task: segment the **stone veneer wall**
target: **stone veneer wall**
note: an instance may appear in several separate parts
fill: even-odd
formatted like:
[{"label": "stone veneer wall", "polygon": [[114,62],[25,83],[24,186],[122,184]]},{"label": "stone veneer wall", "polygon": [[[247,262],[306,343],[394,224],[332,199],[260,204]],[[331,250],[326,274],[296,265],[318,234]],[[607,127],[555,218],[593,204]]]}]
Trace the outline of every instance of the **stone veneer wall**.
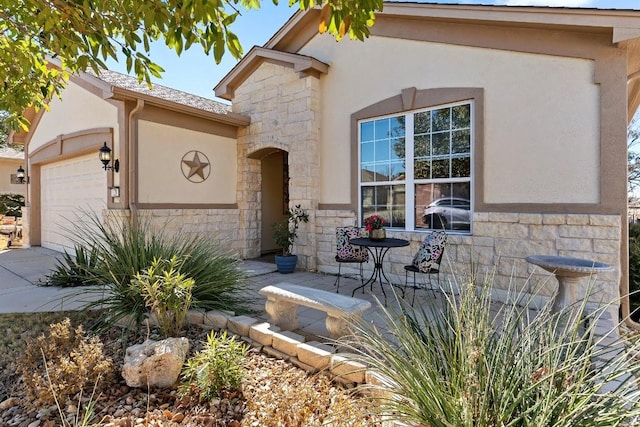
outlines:
[{"label": "stone veneer wall", "polygon": [[314,222],[319,198],[320,167],[319,163],[320,85],[318,77],[302,76],[291,68],[282,65],[265,62],[234,92],[233,111],[251,117],[251,125],[238,131],[238,202],[241,239],[245,242],[240,254],[246,259],[260,256],[261,186],[260,160],[248,157],[264,148],[276,148],[288,152],[289,174],[289,195],[292,206],[298,204],[310,214],[309,224],[301,224],[295,252],[299,256],[298,267],[312,270],[316,269]]},{"label": "stone veneer wall", "polygon": [[[152,227],[164,231],[169,234],[183,235],[196,234],[219,240],[225,248],[239,254],[243,246],[238,225],[238,209],[145,209],[136,211],[140,217],[149,220]],[[130,210],[105,210],[104,215],[114,221],[130,214]]]},{"label": "stone veneer wall", "polygon": [[[512,286],[519,290],[549,297],[557,288],[557,281],[543,270],[526,262],[525,257],[536,254],[568,256],[604,262],[613,266],[613,271],[599,274],[594,282],[598,289],[604,289],[604,293],[597,294],[606,302],[614,301],[619,295],[621,221],[619,216],[611,215],[543,214],[509,213],[474,213],[473,235],[449,234],[444,259],[441,279],[456,279],[459,283],[470,274],[472,262],[480,275],[494,274],[495,288],[505,290]],[[353,225],[357,222],[354,211],[317,211],[316,216],[316,227],[318,255],[318,271],[336,274],[338,267],[335,259],[335,227]],[[409,247],[392,249],[385,259],[385,271],[393,275],[392,280],[404,284],[404,265],[410,263],[424,236],[425,232],[396,232],[389,230],[386,236],[408,239],[411,243]],[[356,272],[355,268],[344,264],[343,271]],[[584,289],[590,281],[584,278],[581,284]],[[365,268],[370,272],[372,268],[371,261]]]}]

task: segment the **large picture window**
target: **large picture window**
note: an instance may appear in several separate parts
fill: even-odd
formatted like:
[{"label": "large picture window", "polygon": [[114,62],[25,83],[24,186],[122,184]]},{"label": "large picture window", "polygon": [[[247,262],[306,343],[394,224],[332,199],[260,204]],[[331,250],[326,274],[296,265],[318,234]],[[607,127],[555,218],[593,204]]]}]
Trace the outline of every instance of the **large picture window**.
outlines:
[{"label": "large picture window", "polygon": [[468,101],[368,120],[359,121],[360,187],[360,205],[361,219],[375,213],[383,216],[389,223],[389,227],[411,230],[434,229],[456,230],[470,233],[472,221],[471,185],[472,145],[472,103]]}]

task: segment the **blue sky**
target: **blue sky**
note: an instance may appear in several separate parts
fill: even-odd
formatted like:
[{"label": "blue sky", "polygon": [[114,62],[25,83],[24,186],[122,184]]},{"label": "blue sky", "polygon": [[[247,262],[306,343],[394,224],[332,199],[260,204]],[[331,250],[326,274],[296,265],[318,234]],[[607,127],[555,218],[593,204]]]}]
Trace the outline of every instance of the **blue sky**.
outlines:
[{"label": "blue sky", "polygon": [[[151,50],[151,58],[165,69],[163,76],[157,83],[209,98],[215,98],[213,88],[237,63],[237,61],[226,52],[220,64],[216,64],[212,56],[205,55],[197,44],[193,46],[179,57],[173,51],[168,49],[161,43],[156,43]],[[233,25],[233,30],[238,36],[246,53],[255,45],[261,46],[268,41],[287,20],[292,16],[296,9],[288,7],[288,2],[280,0],[280,6],[274,6],[270,0],[263,0],[261,10],[244,12]],[[640,1],[635,0],[501,0],[493,2],[485,0],[472,0],[460,2],[470,4],[525,5],[562,7],[576,7],[614,9],[640,9]],[[115,71],[126,73],[126,68],[123,61],[117,63],[112,61],[108,63],[110,68]]]}]

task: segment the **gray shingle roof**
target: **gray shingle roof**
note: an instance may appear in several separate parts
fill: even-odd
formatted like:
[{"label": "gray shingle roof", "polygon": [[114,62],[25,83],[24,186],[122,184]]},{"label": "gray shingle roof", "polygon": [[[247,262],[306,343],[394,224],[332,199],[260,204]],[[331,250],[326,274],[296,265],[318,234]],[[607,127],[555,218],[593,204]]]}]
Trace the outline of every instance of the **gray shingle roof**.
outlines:
[{"label": "gray shingle roof", "polygon": [[96,75],[92,70],[88,72],[103,81],[113,86],[150,96],[207,111],[219,114],[226,114],[231,112],[231,106],[223,103],[168,87],[153,83],[152,88],[149,88],[145,82],[139,83],[136,77],[131,76],[109,70],[101,70],[100,75]]}]

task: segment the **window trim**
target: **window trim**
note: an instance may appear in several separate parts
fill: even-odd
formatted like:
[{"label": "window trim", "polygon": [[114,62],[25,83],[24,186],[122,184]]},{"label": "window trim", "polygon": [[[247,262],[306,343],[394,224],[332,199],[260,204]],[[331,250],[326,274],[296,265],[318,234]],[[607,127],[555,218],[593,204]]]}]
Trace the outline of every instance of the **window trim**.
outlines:
[{"label": "window trim", "polygon": [[357,111],[351,115],[351,180],[352,184],[351,195],[351,207],[357,214],[359,221],[360,197],[360,170],[359,147],[359,121],[406,113],[410,111],[432,108],[460,102],[469,101],[473,104],[472,123],[472,155],[471,176],[472,188],[471,199],[474,211],[478,211],[483,198],[484,138],[484,89],[471,87],[423,89],[418,90],[414,87],[401,90],[401,94],[388,98]]}]

